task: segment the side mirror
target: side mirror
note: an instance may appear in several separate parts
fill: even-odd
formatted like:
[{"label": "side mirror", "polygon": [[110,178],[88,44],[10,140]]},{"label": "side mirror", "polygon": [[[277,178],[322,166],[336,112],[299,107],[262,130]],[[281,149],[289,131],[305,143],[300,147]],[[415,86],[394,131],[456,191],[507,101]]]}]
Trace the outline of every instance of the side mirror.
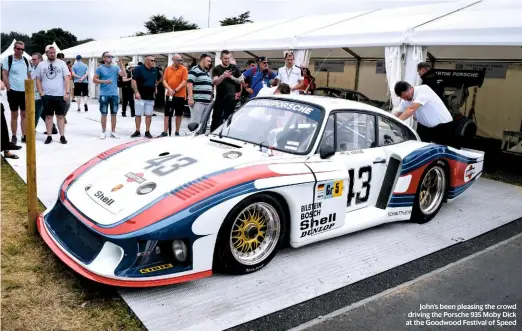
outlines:
[{"label": "side mirror", "polygon": [[325,145],[321,146],[319,151],[320,153],[320,158],[322,159],[326,159],[334,155],[335,153],[335,149],[333,146],[329,145]]},{"label": "side mirror", "polygon": [[199,126],[199,123],[195,122],[191,122],[193,123],[189,123],[188,126],[189,131],[192,132],[196,130]]}]

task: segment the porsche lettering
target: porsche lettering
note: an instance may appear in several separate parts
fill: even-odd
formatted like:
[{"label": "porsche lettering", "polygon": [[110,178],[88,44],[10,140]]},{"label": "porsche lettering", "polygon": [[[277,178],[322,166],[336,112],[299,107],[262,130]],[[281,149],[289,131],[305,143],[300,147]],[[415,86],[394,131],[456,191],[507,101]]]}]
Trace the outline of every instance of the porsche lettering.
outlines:
[{"label": "porsche lettering", "polygon": [[114,202],[114,199],[112,199],[104,195],[102,191],[97,191],[94,195],[95,199],[96,198],[105,204],[109,206]]}]

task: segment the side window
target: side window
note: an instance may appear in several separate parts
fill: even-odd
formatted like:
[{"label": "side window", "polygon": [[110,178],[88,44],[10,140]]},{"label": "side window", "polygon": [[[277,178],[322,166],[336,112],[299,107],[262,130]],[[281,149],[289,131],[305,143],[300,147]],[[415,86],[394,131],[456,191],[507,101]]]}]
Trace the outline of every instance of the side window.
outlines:
[{"label": "side window", "polygon": [[319,143],[319,148],[324,145],[327,145],[334,146],[334,115],[330,115],[327,121],[320,144]]},{"label": "side window", "polygon": [[336,151],[338,152],[362,149],[375,147],[375,118],[373,115],[363,114],[355,112],[340,112],[336,114],[336,122],[337,142]]},{"label": "side window", "polygon": [[383,146],[395,144],[400,143],[407,140],[410,140],[410,136],[406,130],[395,123],[393,121],[383,117],[379,116],[379,146]]}]

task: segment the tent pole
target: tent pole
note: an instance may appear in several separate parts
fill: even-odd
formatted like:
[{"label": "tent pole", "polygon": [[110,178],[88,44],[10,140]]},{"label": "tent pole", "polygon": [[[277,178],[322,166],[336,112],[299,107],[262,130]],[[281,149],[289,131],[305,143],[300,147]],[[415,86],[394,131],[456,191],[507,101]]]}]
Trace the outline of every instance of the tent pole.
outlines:
[{"label": "tent pole", "polygon": [[357,59],[356,64],[355,79],[354,86],[354,90],[357,91],[358,91],[359,79],[360,68],[361,60],[359,59]]}]

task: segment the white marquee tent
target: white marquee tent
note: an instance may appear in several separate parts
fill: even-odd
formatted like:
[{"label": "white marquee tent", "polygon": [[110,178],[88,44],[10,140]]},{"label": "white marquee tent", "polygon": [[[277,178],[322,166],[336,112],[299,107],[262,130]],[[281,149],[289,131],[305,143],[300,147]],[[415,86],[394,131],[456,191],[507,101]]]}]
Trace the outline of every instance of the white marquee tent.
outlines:
[{"label": "white marquee tent", "polygon": [[[472,61],[522,63],[522,0],[462,0],[437,4],[421,5],[325,15],[313,15],[290,19],[167,33],[162,34],[94,41],[63,50],[66,58],[73,58],[79,54],[88,59],[92,73],[102,52],[108,51],[117,56],[126,56],[135,61],[148,54],[170,59],[173,53],[180,53],[187,58],[197,58],[200,54],[209,52],[216,55],[216,63],[219,63],[219,52],[223,49],[233,50],[235,59],[251,58],[263,55],[273,59],[281,59],[284,50],[293,49],[296,53],[296,64],[307,65],[310,59],[322,59],[328,55],[330,59],[352,60],[358,62],[355,77],[357,87],[359,62],[385,59],[386,74],[390,95],[394,96],[392,89],[397,80],[406,80],[413,84],[419,84],[416,69],[417,62],[429,60],[433,62],[463,60]],[[392,97],[393,104],[397,105],[399,99]]]},{"label": "white marquee tent", "polygon": [[[522,60],[522,0],[463,0],[454,2],[406,7],[327,15],[315,15],[291,19],[168,33],[162,34],[94,41],[63,50],[67,58],[72,58],[78,54],[85,58],[98,57],[107,50],[118,56],[128,56],[156,54],[217,52],[222,49],[228,49],[236,52],[236,58],[251,57],[246,51],[267,55],[267,51],[278,51],[286,49],[308,49],[317,50],[313,56],[319,58],[333,48],[332,57],[354,57],[341,48],[354,48],[354,53],[361,58],[384,58],[384,47],[408,44],[430,47],[430,52],[435,58],[484,59],[513,59]],[[276,52],[278,57],[282,52]]]}]

